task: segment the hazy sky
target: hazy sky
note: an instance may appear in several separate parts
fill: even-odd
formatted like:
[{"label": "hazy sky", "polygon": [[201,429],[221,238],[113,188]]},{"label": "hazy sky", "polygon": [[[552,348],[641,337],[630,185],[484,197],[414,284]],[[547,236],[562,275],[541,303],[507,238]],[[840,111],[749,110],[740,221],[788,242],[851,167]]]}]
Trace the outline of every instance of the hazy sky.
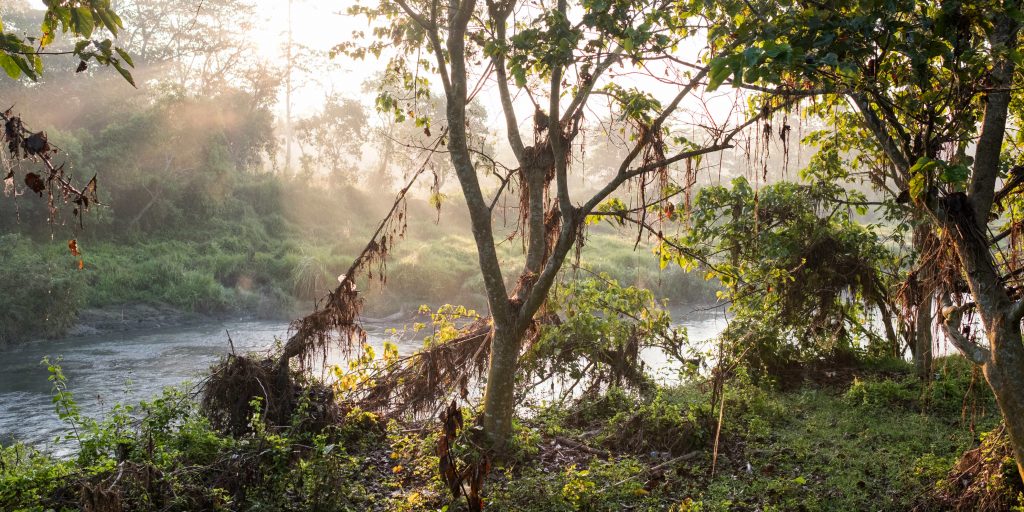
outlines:
[{"label": "hazy sky", "polygon": [[[250,32],[251,41],[264,60],[273,64],[282,62],[287,33],[290,2],[293,39],[296,43],[325,53],[337,44],[351,39],[354,30],[370,32],[367,20],[361,16],[350,16],[345,11],[357,2],[350,0],[254,0],[257,11],[256,29]],[[364,61],[355,62],[343,57],[336,58],[317,78],[316,83],[306,83],[292,96],[293,112],[297,118],[313,113],[323,104],[324,96],[332,92],[349,97],[360,97],[367,106],[372,106],[372,98],[362,92],[364,82],[384,68],[386,58],[376,59],[371,56]],[[695,126],[721,123],[727,119],[733,122],[739,120],[733,109],[739,99],[736,92],[724,88],[720,92],[695,95],[683,104],[681,117],[684,125]],[[616,70],[618,76],[612,78],[616,83],[625,87],[635,86],[651,92],[666,104],[678,90],[678,85],[661,83],[650,78],[637,78],[652,73],[661,74],[663,67],[644,73],[627,65]],[[496,87],[492,80],[481,89],[477,97],[494,121],[490,123],[492,135],[503,137],[505,123],[496,117],[500,115],[500,104],[497,99]],[[681,49],[687,60],[695,60],[702,43],[697,38]],[[533,108],[524,94],[518,94],[516,104],[521,114],[531,112]],[[588,115],[593,118],[605,115],[598,104]],[[34,7],[43,8],[42,0],[29,0]],[[531,115],[523,115],[525,127],[531,122]],[[283,100],[277,111],[284,113]]]},{"label": "hazy sky", "polygon": [[[296,42],[318,50],[327,51],[336,44],[350,39],[354,29],[370,32],[365,18],[346,15],[345,11],[356,2],[349,0],[327,1],[319,0],[292,0],[293,37]],[[360,95],[363,81],[384,68],[383,58],[379,61],[371,57],[361,62],[354,62],[342,57],[337,59],[322,88],[313,84],[293,99],[293,107],[300,112],[313,109],[320,104],[326,89],[331,89],[352,97]],[[281,48],[286,38],[286,22],[288,15],[288,0],[258,0],[259,15],[264,19],[263,30],[254,35],[255,41],[269,60],[281,59]],[[615,79],[618,84],[628,86],[631,82],[653,92],[666,103],[679,88],[674,85],[666,85],[650,80],[642,84],[636,82],[625,69],[623,75]],[[735,97],[731,91],[707,96],[709,111],[716,117],[727,115]],[[492,116],[498,113],[500,106],[496,98],[496,88],[492,83],[480,91],[478,97]],[[701,102],[693,102],[694,113],[700,117],[707,114]]]},{"label": "hazy sky", "polygon": [[[292,35],[294,42],[318,51],[326,52],[339,43],[350,39],[353,30],[366,30],[367,24],[365,19],[348,15],[345,11],[355,3],[350,0],[291,0]],[[371,59],[365,62],[356,63],[342,57],[336,59],[327,75],[321,78],[322,84],[311,84],[293,99],[293,106],[300,112],[313,109],[322,102],[324,94],[333,91],[349,96],[360,95],[363,81],[378,70],[383,69],[383,64]],[[282,59],[282,52],[287,40],[288,0],[257,0],[256,4],[262,28],[253,34],[253,41],[267,60],[274,61]]]}]

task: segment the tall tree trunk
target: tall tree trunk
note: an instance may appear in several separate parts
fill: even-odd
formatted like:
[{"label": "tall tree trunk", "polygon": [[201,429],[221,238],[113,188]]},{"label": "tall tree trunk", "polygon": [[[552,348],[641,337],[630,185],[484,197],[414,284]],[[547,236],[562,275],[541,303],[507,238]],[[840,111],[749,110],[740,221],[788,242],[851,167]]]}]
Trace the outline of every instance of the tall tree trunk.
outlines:
[{"label": "tall tree trunk", "polygon": [[913,278],[913,285],[918,289],[911,293],[917,303],[909,305],[917,311],[913,320],[913,338],[907,340],[911,347],[911,352],[916,374],[921,380],[926,381],[930,379],[933,359],[933,335],[932,337],[934,291],[932,287],[934,271],[929,264],[921,264],[920,261],[930,249],[935,236],[932,232],[932,227],[929,221],[921,214],[914,214],[915,221],[912,236],[912,243],[920,265]]},{"label": "tall tree trunk", "polygon": [[930,379],[933,359],[932,312],[933,297],[930,293],[922,297],[917,307],[917,314],[914,320],[915,322],[914,342],[913,359],[916,374],[921,380],[926,381]]},{"label": "tall tree trunk", "polygon": [[[982,367],[986,380],[992,390],[1005,422],[1021,479],[1024,481],[1024,345],[1022,341],[1021,320],[1024,315],[1024,302],[1012,300],[999,276],[999,270],[991,254],[987,235],[981,230],[970,207],[974,205],[961,194],[954,194],[941,200],[935,211],[941,224],[952,239],[974,301],[970,306],[943,308],[943,325],[949,338],[965,356]],[[960,311],[968,307],[974,307],[981,318],[989,347],[979,346],[960,331]]]},{"label": "tall tree trunk", "polygon": [[488,370],[488,378],[483,401],[483,427],[493,448],[501,452],[510,437],[515,407],[514,392],[518,361],[522,342],[522,333],[514,326],[510,329],[495,327],[493,332],[492,345]]},{"label": "tall tree trunk", "polygon": [[288,0],[287,9],[287,37],[286,60],[285,95],[285,142],[286,148],[285,165],[284,169],[286,177],[291,177],[292,153],[293,142],[292,123],[292,96],[293,88],[292,84],[293,60],[293,31],[292,14],[293,0]]},{"label": "tall tree trunk", "polygon": [[989,341],[992,348],[992,356],[988,362],[983,365],[983,373],[994,394],[1005,421],[1020,478],[1024,481],[1024,346],[1021,341],[1022,337],[1020,322],[1000,316],[988,331]]}]

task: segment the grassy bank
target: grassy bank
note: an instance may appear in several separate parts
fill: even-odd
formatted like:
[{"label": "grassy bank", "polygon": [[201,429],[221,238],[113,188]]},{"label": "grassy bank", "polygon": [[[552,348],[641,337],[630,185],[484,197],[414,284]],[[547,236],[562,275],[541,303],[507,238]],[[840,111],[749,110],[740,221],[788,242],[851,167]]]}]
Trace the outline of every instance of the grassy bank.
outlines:
[{"label": "grassy bank", "polygon": [[[225,230],[216,236],[185,238],[141,238],[82,241],[83,265],[80,271],[63,240],[37,239],[15,234],[0,237],[0,343],[60,335],[75,324],[79,310],[131,304],[168,305],[183,311],[211,314],[253,314],[263,318],[290,319],[308,309],[308,301],[323,296],[353,260],[365,239],[360,234],[340,242],[312,242],[298,238],[274,238],[263,233],[249,234]],[[468,238],[428,225],[399,242],[386,265],[387,284],[363,283],[369,316],[384,316],[401,310],[412,311],[420,304],[436,305],[452,301],[478,307],[484,306],[483,285],[476,263],[475,247]],[[607,233],[594,233],[584,251],[581,264],[608,273],[622,282],[646,286],[675,302],[702,302],[714,299],[714,288],[695,274],[686,274],[674,267],[660,272],[655,258],[642,247],[634,252],[632,244]],[[517,247],[502,246],[503,259],[515,262],[520,257]],[[569,267],[565,273],[581,272]]]},{"label": "grassy bank", "polygon": [[[517,426],[513,454],[484,481],[483,494],[488,510],[943,510],[953,507],[950,474],[958,458],[998,422],[991,396],[962,359],[940,360],[938,378],[929,386],[916,382],[902,363],[840,369],[827,382],[814,378],[797,390],[783,393],[746,384],[740,376],[727,383],[723,419],[715,451],[718,422],[706,420],[711,409],[709,388],[697,383],[673,386],[638,395],[615,390],[568,406],[543,409]],[[311,392],[290,425],[271,430],[262,425],[257,407],[248,432],[233,438],[214,429],[196,401],[180,391],[167,391],[163,397],[135,408],[116,408],[103,423],[93,423],[76,415],[72,398],[60,392],[56,404],[65,420],[76,426],[80,452],[71,460],[54,460],[23,447],[5,447],[0,454],[0,508],[7,510],[72,510],[89,500],[95,510],[195,510],[461,510],[465,501],[454,501],[438,474],[437,431],[423,430],[353,409],[326,409]],[[1003,473],[987,476],[982,486],[1021,505],[1014,468],[1008,460],[995,461]],[[455,450],[456,465],[464,463],[469,452]]]}]

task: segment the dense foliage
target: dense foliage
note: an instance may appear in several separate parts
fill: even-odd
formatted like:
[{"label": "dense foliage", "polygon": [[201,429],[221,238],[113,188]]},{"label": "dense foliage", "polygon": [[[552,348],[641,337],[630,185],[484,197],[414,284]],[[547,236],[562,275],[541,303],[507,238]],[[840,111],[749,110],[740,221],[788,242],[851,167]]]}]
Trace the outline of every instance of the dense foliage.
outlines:
[{"label": "dense foliage", "polygon": [[744,177],[734,179],[730,187],[719,186],[705,187],[698,193],[689,212],[681,215],[689,227],[681,237],[666,240],[661,246],[661,259],[673,259],[691,270],[705,263],[706,278],[720,280],[724,289],[719,295],[730,303],[735,319],[725,333],[730,351],[740,355],[754,374],[778,379],[798,370],[801,364],[824,358],[833,362],[855,358],[855,353],[894,356],[903,351],[892,320],[894,308],[889,277],[899,263],[893,251],[883,243],[876,226],[863,226],[855,216],[867,212],[865,195],[843,189],[836,181],[845,177],[842,163],[834,147],[817,152],[798,183],[784,181],[754,189]]}]

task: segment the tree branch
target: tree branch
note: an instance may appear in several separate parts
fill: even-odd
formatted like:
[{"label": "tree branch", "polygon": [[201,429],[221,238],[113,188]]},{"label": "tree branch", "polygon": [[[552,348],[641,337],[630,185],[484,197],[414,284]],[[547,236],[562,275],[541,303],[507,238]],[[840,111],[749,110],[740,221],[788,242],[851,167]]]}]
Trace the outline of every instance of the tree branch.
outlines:
[{"label": "tree branch", "polygon": [[[564,223],[572,217],[574,208],[569,197],[567,173],[567,163],[563,146],[563,132],[560,114],[561,84],[563,69],[562,65],[557,64],[552,68],[550,92],[548,138],[552,151],[554,162],[558,204],[560,208]],[[567,7],[567,0],[557,0],[557,10],[560,15],[565,16]]]},{"label": "tree branch", "polygon": [[498,49],[492,59],[495,68],[500,99],[506,123],[507,137],[514,156],[521,167],[525,167],[525,147],[520,133],[516,116],[509,89],[504,51],[506,39],[507,18],[511,12],[507,9],[498,7],[493,0],[488,0],[487,4],[496,30]]},{"label": "tree branch", "polygon": [[968,359],[977,364],[983,364],[990,358],[989,350],[971,341],[963,334],[959,331],[963,312],[974,307],[974,303],[969,303],[959,306],[954,306],[950,305],[948,297],[943,298],[944,306],[941,311],[942,317],[941,325],[946,335],[951,341]]},{"label": "tree branch", "polygon": [[[996,182],[999,176],[1002,146],[1006,127],[1011,93],[1009,89],[1013,83],[1015,64],[1007,55],[998,60],[989,74],[989,84],[993,89],[984,97],[985,110],[981,125],[981,132],[976,145],[974,167],[968,189],[974,211],[974,218],[978,227],[984,231],[993,203]],[[990,39],[992,47],[1007,47],[1015,50],[1019,23],[1008,16],[1001,16]]]},{"label": "tree branch", "polygon": [[905,172],[909,170],[911,165],[907,156],[902,151],[886,130],[882,121],[873,110],[863,94],[851,94],[851,98],[860,111],[867,127],[872,133],[882,149],[893,163],[898,167],[901,172]]}]

